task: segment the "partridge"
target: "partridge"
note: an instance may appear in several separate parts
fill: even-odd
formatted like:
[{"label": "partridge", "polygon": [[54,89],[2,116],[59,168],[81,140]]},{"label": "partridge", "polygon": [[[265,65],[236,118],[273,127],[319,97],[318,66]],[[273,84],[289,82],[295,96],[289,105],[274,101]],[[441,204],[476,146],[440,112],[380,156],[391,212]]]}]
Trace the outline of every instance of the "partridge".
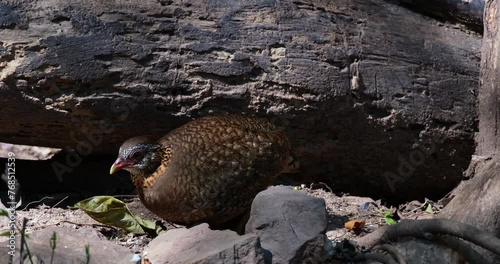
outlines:
[{"label": "partridge", "polygon": [[160,217],[167,221],[180,224],[189,225],[204,222],[216,226],[224,223],[241,214],[249,208],[256,194],[269,186],[286,166],[290,152],[290,144],[283,130],[265,120],[241,115],[225,115],[200,118],[190,122],[172,131],[156,141],[146,137],[137,137],[126,140],[120,148],[118,157],[110,169],[110,175],[122,169],[129,172],[140,199],[147,208]]}]

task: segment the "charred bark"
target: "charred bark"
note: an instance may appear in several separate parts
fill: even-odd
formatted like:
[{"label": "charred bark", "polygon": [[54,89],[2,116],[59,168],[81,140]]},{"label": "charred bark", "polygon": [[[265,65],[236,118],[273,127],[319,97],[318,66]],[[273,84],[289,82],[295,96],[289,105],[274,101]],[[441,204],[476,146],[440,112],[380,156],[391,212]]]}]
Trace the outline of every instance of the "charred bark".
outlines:
[{"label": "charred bark", "polygon": [[226,112],[256,114],[285,126],[300,164],[302,181],[322,181],[333,185],[336,190],[402,199],[437,198],[451,190],[461,179],[474,148],[473,136],[476,129],[476,89],[478,82],[480,36],[380,0],[304,1],[122,1],[81,1],[77,3],[57,0],[33,1],[6,0],[0,5],[0,61],[0,122],[5,125],[0,128],[0,141],[22,144],[84,150],[85,144],[91,148],[91,155],[116,154],[119,145],[127,138],[143,134],[162,135],[195,117]]}]

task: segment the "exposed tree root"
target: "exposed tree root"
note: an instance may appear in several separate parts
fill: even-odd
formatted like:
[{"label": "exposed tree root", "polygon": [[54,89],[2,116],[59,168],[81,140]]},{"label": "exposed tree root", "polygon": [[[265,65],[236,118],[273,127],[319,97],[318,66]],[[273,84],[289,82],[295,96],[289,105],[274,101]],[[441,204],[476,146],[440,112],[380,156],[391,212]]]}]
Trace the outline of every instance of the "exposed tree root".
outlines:
[{"label": "exposed tree root", "polygon": [[407,263],[403,256],[396,247],[393,246],[389,244],[383,244],[381,245],[377,245],[373,248],[376,250],[380,250],[385,251],[391,254],[394,258],[399,264],[405,264]]},{"label": "exposed tree root", "polygon": [[352,261],[357,262],[361,262],[372,261],[368,263],[374,263],[393,264],[398,264],[390,255],[386,255],[381,253],[360,253],[362,254],[357,254]]},{"label": "exposed tree root", "polygon": [[423,220],[404,220],[395,225],[390,225],[382,227],[371,233],[357,240],[359,246],[363,246],[371,250],[375,245],[384,243],[401,237],[410,236],[428,239],[435,239],[434,235],[449,235],[464,239],[465,240],[487,249],[500,256],[500,240],[493,235],[469,225],[447,219],[427,219]]},{"label": "exposed tree root", "polygon": [[467,263],[476,264],[486,264],[490,263],[484,256],[471,247],[469,243],[466,242],[455,237],[445,236],[438,236],[437,239],[438,243],[446,246],[452,249],[456,253],[460,255]]}]

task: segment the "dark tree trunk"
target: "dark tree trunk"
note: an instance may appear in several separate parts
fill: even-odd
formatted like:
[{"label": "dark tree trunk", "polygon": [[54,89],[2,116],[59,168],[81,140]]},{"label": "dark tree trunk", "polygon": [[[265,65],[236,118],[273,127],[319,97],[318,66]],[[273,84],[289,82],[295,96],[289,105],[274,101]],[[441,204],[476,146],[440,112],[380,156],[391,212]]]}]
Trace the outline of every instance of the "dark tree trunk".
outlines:
[{"label": "dark tree trunk", "polygon": [[471,29],[480,33],[483,33],[483,22],[484,0],[407,0],[390,0],[388,1],[399,2],[401,5],[434,18],[447,21],[454,21],[463,24]]},{"label": "dark tree trunk", "polygon": [[[479,132],[476,138],[477,142],[475,162],[471,163],[472,179],[463,183],[462,187],[455,193],[455,197],[441,214],[445,217],[463,222],[491,232],[500,238],[500,179],[498,175],[500,171],[500,161],[499,157],[500,143],[499,137],[500,131],[500,72],[497,67],[500,60],[500,12],[500,1],[487,1],[484,23],[485,27],[482,49],[482,55],[480,81],[481,85],[479,92]],[[500,263],[500,256],[493,257],[489,252],[485,252],[494,263]]]},{"label": "dark tree trunk", "polygon": [[[498,154],[500,143],[498,139],[500,119],[500,90],[498,84],[500,80],[500,73],[497,66],[500,59],[500,1],[489,1],[486,5],[484,21],[485,29],[482,50],[479,97],[479,131],[476,137],[477,144],[476,154],[472,159],[467,175],[473,178],[463,182],[453,193],[454,198],[450,202],[439,214],[439,218],[446,218],[473,226],[486,232],[492,241],[500,236],[500,178],[498,174],[500,170],[500,158]],[[476,263],[500,263],[500,256],[471,243],[463,243],[447,236],[440,240],[438,235],[439,244],[427,241],[423,242],[419,240],[408,240],[396,244],[406,257],[409,263],[432,263],[436,264],[455,263],[464,263],[462,257],[466,251],[476,257]],[[446,242],[453,245],[460,250],[452,251],[450,247],[445,247],[440,242]],[[366,241],[377,236],[371,234],[359,240]],[[440,222],[440,226],[445,226],[444,222]],[[493,247],[498,251],[498,246]]]}]

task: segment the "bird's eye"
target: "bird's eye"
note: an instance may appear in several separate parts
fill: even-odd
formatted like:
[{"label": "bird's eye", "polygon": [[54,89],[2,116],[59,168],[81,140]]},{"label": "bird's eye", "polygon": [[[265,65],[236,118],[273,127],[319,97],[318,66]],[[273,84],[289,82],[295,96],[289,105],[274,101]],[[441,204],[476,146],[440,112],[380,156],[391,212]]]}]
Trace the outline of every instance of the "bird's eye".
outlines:
[{"label": "bird's eye", "polygon": [[144,157],[144,153],[140,150],[136,150],[132,152],[129,156],[132,160],[139,160],[143,158]]}]

